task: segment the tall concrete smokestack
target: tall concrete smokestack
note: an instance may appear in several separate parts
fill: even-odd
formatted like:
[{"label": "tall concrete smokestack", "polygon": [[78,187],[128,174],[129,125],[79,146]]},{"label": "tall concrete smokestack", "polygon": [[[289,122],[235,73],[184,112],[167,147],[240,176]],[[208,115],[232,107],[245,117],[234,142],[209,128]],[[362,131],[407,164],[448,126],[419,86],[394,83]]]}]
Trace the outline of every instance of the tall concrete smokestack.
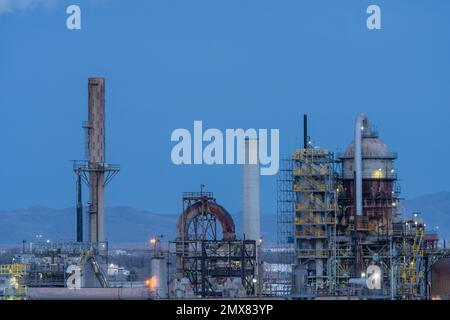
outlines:
[{"label": "tall concrete smokestack", "polygon": [[89,78],[88,87],[88,158],[89,180],[89,237],[91,242],[101,242],[105,241],[104,224],[104,174],[105,152],[105,82],[104,78]]},{"label": "tall concrete smokestack", "polygon": [[246,239],[258,241],[260,240],[260,210],[259,187],[259,170],[258,147],[258,139],[245,138],[245,159],[243,171],[243,232]]}]

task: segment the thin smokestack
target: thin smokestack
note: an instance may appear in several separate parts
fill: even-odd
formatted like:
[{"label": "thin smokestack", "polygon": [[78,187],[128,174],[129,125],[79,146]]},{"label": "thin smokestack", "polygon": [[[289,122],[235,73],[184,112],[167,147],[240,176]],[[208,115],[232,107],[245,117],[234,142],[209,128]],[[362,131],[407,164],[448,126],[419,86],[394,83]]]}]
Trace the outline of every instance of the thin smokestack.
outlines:
[{"label": "thin smokestack", "polygon": [[308,135],[307,118],[307,114],[304,114],[303,119],[303,125],[304,133],[303,131],[304,148],[305,150],[308,146]]}]

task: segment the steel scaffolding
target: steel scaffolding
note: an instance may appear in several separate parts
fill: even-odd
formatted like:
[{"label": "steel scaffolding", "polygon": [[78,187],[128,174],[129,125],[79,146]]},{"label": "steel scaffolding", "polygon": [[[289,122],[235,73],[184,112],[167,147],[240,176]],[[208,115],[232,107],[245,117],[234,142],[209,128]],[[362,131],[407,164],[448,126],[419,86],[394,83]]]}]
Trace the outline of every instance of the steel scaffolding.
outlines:
[{"label": "steel scaffolding", "polygon": [[[334,158],[334,154],[323,148],[308,147],[295,152],[292,156],[293,168],[293,188],[295,195],[295,216],[294,220],[296,260],[297,268],[304,269],[306,276],[305,288],[307,292],[320,292],[325,291],[330,294],[336,285],[336,231],[336,214],[337,210],[336,191],[336,162]],[[302,290],[296,294],[302,296]]]},{"label": "steel scaffolding", "polygon": [[195,296],[211,297],[223,296],[226,282],[235,279],[240,279],[240,284],[244,289],[247,295],[255,295],[255,279],[258,283],[255,272],[257,252],[257,245],[255,240],[240,240],[236,239],[233,220],[231,216],[223,207],[219,205],[211,192],[203,192],[203,184],[200,192],[193,192],[183,193],[182,199],[183,209],[182,213],[177,224],[177,239],[171,242],[170,253],[176,257],[176,279],[188,278]]},{"label": "steel scaffolding", "polygon": [[293,162],[291,158],[282,159],[277,179],[277,238],[278,252],[277,250],[278,261],[280,265],[277,269],[274,279],[270,280],[274,282],[269,286],[268,294],[272,295],[281,296],[290,295],[292,290],[292,277],[291,266],[295,262],[294,231],[294,226],[295,194],[293,190]]}]

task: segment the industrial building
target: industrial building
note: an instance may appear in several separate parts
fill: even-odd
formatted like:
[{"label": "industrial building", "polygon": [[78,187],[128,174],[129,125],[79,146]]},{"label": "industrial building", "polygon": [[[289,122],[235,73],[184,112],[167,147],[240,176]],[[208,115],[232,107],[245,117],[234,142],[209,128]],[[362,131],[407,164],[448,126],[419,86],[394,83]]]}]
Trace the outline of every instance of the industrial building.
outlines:
[{"label": "industrial building", "polygon": [[[163,246],[160,238],[152,238],[153,254],[148,256],[151,267],[151,277],[140,286],[131,288],[123,287],[128,271],[120,266],[108,263],[108,244],[104,225],[105,211],[104,194],[106,186],[121,169],[118,165],[107,164],[105,156],[105,78],[90,78],[88,82],[88,121],[82,123],[86,133],[86,159],[74,161],[73,168],[76,178],[76,241],[63,243],[46,241],[28,244],[24,242],[21,254],[15,256],[13,264],[0,266],[0,299],[144,299],[241,298],[247,297],[299,299],[429,299],[438,297],[450,299],[448,273],[450,251],[439,247],[437,234],[427,232],[426,225],[419,213],[401,213],[401,199],[395,164],[397,157],[382,140],[363,112],[357,116],[354,128],[354,140],[342,154],[336,154],[326,148],[314,146],[308,134],[308,118],[304,115],[304,132],[303,147],[293,151],[289,158],[283,161],[277,178],[277,246],[268,248],[262,241],[261,231],[259,181],[258,140],[247,138],[243,144],[245,159],[242,169],[242,234],[237,234],[232,216],[202,184],[199,192],[184,192],[181,198],[181,210],[176,226],[176,237]],[[87,185],[89,197],[86,209],[83,204],[82,191]],[[118,288],[108,280],[112,276],[123,281]],[[276,261],[264,261],[269,255],[276,256]]]},{"label": "industrial building", "polygon": [[304,135],[303,148],[293,152],[291,158],[284,161],[278,180],[278,243],[283,250],[279,261],[292,266],[292,273],[280,273],[278,279],[284,285],[278,294],[301,299],[310,299],[331,296],[353,296],[370,299],[431,299],[431,270],[435,261],[449,256],[449,251],[437,248],[437,234],[426,233],[426,225],[418,213],[412,214],[411,218],[405,218],[399,210],[400,199],[394,162],[397,157],[380,138],[365,114],[360,113],[355,121],[354,140],[342,154],[335,154],[324,148],[313,146],[307,132],[307,117],[304,115]]},{"label": "industrial building", "polygon": [[[177,223],[177,237],[173,244],[172,254],[176,256],[176,273],[173,290],[177,290],[177,283],[188,283],[191,289],[191,297],[201,296],[206,297],[242,297],[255,295],[257,242],[255,240],[245,239],[239,240],[236,235],[234,221],[226,209],[217,203],[212,193],[202,191],[183,194],[183,211]],[[184,297],[177,294],[177,298]]]}]

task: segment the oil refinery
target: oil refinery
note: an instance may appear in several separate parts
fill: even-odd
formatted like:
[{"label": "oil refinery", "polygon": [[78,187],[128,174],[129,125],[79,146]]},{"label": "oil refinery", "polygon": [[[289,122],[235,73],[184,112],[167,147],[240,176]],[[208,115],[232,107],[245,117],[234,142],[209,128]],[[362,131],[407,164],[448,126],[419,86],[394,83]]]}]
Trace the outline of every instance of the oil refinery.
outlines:
[{"label": "oil refinery", "polygon": [[[0,265],[0,297],[6,299],[52,300],[57,299],[212,299],[217,298],[238,299],[249,298],[272,299],[367,299],[402,300],[450,299],[450,250],[438,245],[438,234],[428,231],[426,223],[418,212],[402,212],[399,182],[395,165],[397,155],[383,141],[365,113],[357,114],[354,128],[342,128],[353,132],[354,140],[343,153],[337,154],[324,147],[315,146],[309,136],[307,114],[303,119],[303,146],[282,161],[277,180],[277,245],[268,249],[261,237],[261,220],[258,149],[258,140],[247,138],[244,145],[245,162],[242,166],[242,234],[237,233],[233,217],[222,204],[226,199],[218,199],[198,181],[201,189],[173,196],[180,201],[181,212],[174,228],[176,237],[164,242],[162,237],[153,237],[150,242],[152,249],[145,259],[149,261],[151,276],[141,284],[130,285],[131,281],[111,281],[111,275],[123,274],[128,277],[129,273],[110,262],[108,241],[105,232],[105,189],[120,170],[120,165],[106,163],[105,78],[90,78],[88,82],[88,119],[82,126],[86,134],[86,159],[73,162],[76,184],[76,241],[70,242],[42,241],[23,245],[21,253],[14,256],[10,264]],[[82,189],[87,187],[89,198],[85,207],[82,197]],[[87,225],[88,235],[82,232]],[[266,261],[271,254],[271,262]]]}]

